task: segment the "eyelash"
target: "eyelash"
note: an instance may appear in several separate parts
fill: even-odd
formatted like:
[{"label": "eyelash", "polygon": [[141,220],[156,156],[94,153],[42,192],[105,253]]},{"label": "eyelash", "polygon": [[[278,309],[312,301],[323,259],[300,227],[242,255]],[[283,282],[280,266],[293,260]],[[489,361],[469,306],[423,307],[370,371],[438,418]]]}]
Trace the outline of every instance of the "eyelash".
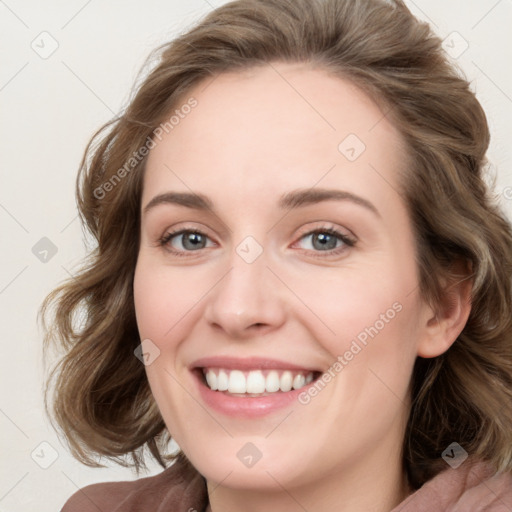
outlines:
[{"label": "eyelash", "polygon": [[177,229],[179,230],[169,232],[164,235],[159,241],[159,245],[164,248],[172,254],[179,257],[186,257],[189,255],[186,253],[193,253],[197,251],[175,251],[169,243],[174,237],[188,233],[192,233],[200,235],[204,237],[209,238],[205,233],[200,230],[196,229]]},{"label": "eyelash", "polygon": [[339,239],[344,245],[336,248],[324,251],[320,251],[301,249],[305,251],[309,253],[314,257],[322,258],[323,257],[335,256],[340,254],[350,248],[355,246],[356,240],[332,227],[325,226],[312,230],[306,232],[300,235],[298,242],[310,236],[317,234],[327,234]]},{"label": "eyelash", "polygon": [[[316,251],[302,250],[304,251],[313,253],[314,257],[336,256],[347,249],[347,247],[354,247],[356,244],[356,240],[346,235],[331,227],[322,227],[307,232],[301,235],[298,240],[299,241],[309,236],[317,234],[329,234],[339,239],[344,245],[344,246],[325,251]],[[175,231],[169,232],[158,240],[158,244],[174,255],[180,257],[189,257],[188,253],[193,253],[197,251],[177,251],[171,248],[169,243],[174,237],[188,233],[198,234],[204,237],[209,238],[205,233],[197,229],[180,229]]]}]

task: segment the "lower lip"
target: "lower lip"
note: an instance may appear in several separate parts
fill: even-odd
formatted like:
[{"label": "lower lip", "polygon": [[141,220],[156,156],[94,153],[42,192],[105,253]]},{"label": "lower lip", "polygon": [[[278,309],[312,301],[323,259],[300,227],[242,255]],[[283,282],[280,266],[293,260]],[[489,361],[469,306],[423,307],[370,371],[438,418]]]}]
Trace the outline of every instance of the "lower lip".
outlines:
[{"label": "lower lip", "polygon": [[308,386],[286,392],[276,392],[267,396],[255,397],[247,397],[233,396],[220,392],[211,390],[202,380],[200,376],[196,374],[195,376],[201,396],[206,405],[217,411],[229,416],[252,418],[264,416],[287,407],[298,400],[298,395],[302,392],[306,390]]}]

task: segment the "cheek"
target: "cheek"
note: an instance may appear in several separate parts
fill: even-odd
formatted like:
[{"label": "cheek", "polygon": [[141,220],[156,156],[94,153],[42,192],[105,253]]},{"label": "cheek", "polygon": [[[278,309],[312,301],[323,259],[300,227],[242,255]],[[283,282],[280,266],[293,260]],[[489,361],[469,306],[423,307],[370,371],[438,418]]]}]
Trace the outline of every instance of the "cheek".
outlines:
[{"label": "cheek", "polygon": [[172,270],[148,258],[141,254],[134,274],[134,299],[137,324],[141,340],[151,340],[154,357],[151,363],[146,366],[146,373],[152,393],[168,428],[173,436],[181,439],[179,423],[176,419],[175,411],[180,411],[186,415],[191,407],[188,394],[183,394],[183,366],[177,356],[180,348],[180,341],[184,339],[196,320],[198,305],[205,292],[197,281],[191,282],[183,272]]},{"label": "cheek", "polygon": [[[346,267],[341,271],[327,269],[307,280],[296,279],[296,283],[289,283],[308,307],[301,310],[300,322],[308,327],[310,333],[329,355],[331,374],[337,377],[343,374],[341,379],[335,378],[331,392],[343,392],[347,385],[352,389],[360,389],[361,404],[368,400],[375,403],[386,398],[396,400],[392,393],[405,398],[416,354],[416,343],[419,333],[417,320],[419,312],[419,304],[416,287],[416,270],[413,259],[407,263],[386,257],[372,265],[364,264],[364,272],[359,269]],[[388,389],[394,390],[390,395]]]},{"label": "cheek", "polygon": [[388,274],[384,269],[374,272],[368,271],[361,273],[347,269],[338,272],[334,269],[329,269],[330,272],[323,275],[312,276],[307,280],[297,279],[295,283],[290,283],[297,295],[308,308],[303,308],[302,320],[309,318],[309,326],[319,339],[324,339],[336,352],[346,347],[346,342],[355,338],[359,339],[362,343],[373,336],[386,331],[396,333],[407,326],[403,317],[411,315],[414,308],[413,295],[409,293],[414,286],[413,280],[398,274]]},{"label": "cheek", "polygon": [[134,300],[137,323],[141,339],[150,338],[159,346],[165,341],[176,337],[176,331],[182,330],[190,319],[195,316],[202,299],[211,287],[206,279],[197,279],[185,270],[171,270],[164,266],[160,267],[154,262],[146,262],[143,258],[137,265],[134,278]]}]

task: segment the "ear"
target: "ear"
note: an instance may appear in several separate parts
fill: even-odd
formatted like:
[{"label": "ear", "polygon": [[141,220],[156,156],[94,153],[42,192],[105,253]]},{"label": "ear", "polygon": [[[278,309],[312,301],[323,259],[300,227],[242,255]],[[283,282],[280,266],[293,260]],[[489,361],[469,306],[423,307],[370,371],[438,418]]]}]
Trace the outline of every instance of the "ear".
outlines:
[{"label": "ear", "polygon": [[421,319],[421,324],[422,333],[418,342],[418,356],[426,358],[432,358],[440,355],[450,348],[462,331],[467,322],[471,309],[472,276],[466,264],[461,260],[451,266],[453,279],[449,282],[444,279],[442,300],[436,311],[425,305],[424,313]]}]

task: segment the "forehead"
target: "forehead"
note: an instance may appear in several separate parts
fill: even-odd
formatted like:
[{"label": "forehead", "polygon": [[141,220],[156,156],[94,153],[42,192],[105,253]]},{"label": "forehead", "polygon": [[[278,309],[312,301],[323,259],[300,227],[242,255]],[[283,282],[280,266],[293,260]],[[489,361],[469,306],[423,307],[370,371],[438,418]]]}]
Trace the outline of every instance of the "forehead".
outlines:
[{"label": "forehead", "polygon": [[[270,188],[281,194],[292,188],[311,187],[320,182],[322,186],[341,187],[354,192],[373,187],[385,198],[397,199],[397,169],[403,164],[404,146],[399,132],[385,116],[385,112],[362,91],[349,81],[330,75],[325,71],[298,64],[275,63],[235,73],[225,73],[197,84],[175,106],[175,123],[163,133],[150,153],[146,168],[144,199],[165,189],[190,190],[206,193],[222,190],[224,198],[229,198],[231,192],[241,201],[260,193],[267,196]],[[192,97],[196,103],[193,109],[181,109]]]}]

